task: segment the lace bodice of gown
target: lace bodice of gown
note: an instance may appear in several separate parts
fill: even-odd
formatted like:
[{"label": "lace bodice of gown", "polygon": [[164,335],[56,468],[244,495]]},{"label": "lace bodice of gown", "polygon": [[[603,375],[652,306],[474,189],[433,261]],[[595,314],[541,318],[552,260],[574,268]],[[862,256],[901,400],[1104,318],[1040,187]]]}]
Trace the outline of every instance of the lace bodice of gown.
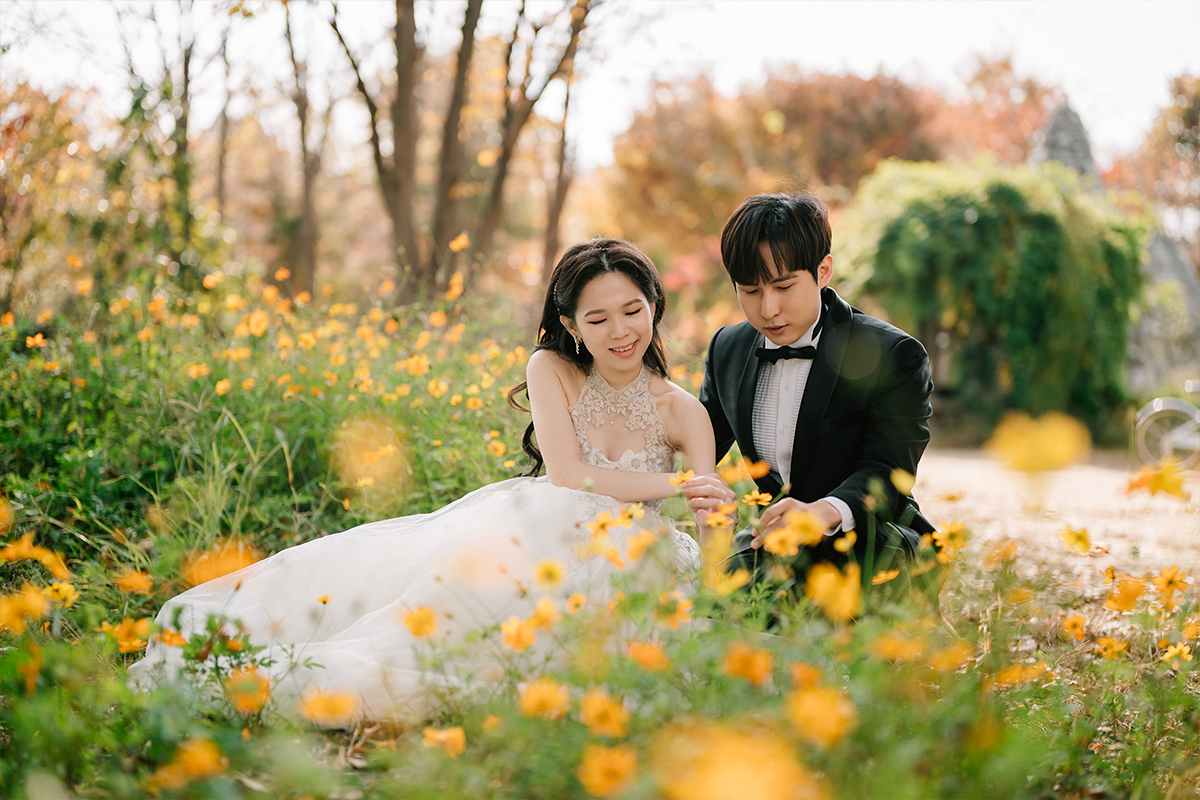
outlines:
[{"label": "lace bodice of gown", "polygon": [[[675,450],[668,440],[664,423],[658,411],[655,399],[649,390],[650,371],[643,365],[641,372],[634,380],[620,390],[614,390],[593,367],[576,400],[569,408],[584,464],[627,471],[648,472],[671,472],[673,467]],[[626,448],[615,461],[594,444],[605,427],[621,425],[626,429],[618,436],[607,435],[608,439],[634,445]]]}]

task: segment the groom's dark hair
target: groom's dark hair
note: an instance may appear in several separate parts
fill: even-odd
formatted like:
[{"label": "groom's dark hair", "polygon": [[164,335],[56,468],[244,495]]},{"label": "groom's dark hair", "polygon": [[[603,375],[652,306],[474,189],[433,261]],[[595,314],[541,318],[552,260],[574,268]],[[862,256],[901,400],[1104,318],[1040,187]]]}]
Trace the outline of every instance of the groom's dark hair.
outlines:
[{"label": "groom's dark hair", "polygon": [[[724,267],[735,284],[752,285],[770,282],[791,271],[808,271],[816,280],[818,264],[830,253],[832,236],[827,207],[817,198],[806,191],[785,193],[759,194],[746,199],[725,223],[721,239],[721,251]],[[762,257],[759,245],[765,242],[770,247],[776,269],[770,270]]]}]

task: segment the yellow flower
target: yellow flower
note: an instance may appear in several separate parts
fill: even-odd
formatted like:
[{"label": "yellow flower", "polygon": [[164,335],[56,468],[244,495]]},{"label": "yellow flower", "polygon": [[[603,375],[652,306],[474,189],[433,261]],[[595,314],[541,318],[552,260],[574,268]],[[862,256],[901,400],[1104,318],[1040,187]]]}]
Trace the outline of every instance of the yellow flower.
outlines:
[{"label": "yellow flower", "polygon": [[728,515],[736,513],[738,506],[736,501],[730,504],[720,506],[717,511],[708,513],[705,520],[706,524],[710,527],[732,526],[735,520]]},{"label": "yellow flower", "polygon": [[601,798],[615,797],[624,793],[633,783],[636,778],[637,750],[635,746],[626,744],[609,748],[592,742],[584,746],[581,762],[575,773],[584,788],[591,796]]},{"label": "yellow flower", "polygon": [[768,506],[773,498],[770,494],[755,490],[750,493],[743,495],[742,502],[748,505]]},{"label": "yellow flower", "polygon": [[207,364],[192,364],[186,369],[189,377],[196,379],[206,375],[210,372]]},{"label": "yellow flower", "polygon": [[31,584],[25,584],[20,592],[9,596],[0,596],[0,631],[8,630],[16,634],[22,634],[26,628],[25,622],[30,619],[41,619],[50,611],[50,602],[41,589]]},{"label": "yellow flower", "polygon": [[548,589],[557,589],[565,578],[566,569],[562,562],[552,559],[546,559],[536,564],[534,570],[534,581],[540,587]]},{"label": "yellow flower", "polygon": [[1143,579],[1132,576],[1122,576],[1117,581],[1114,591],[1105,602],[1105,607],[1117,611],[1132,611],[1145,589],[1145,583]]},{"label": "yellow flower", "polygon": [[[982,685],[984,691],[990,691],[1026,685],[1042,677],[1047,675],[1048,671],[1045,662],[1039,662],[1035,664],[1014,664],[1000,670],[993,678],[985,679]],[[1048,675],[1053,678],[1053,672]]]},{"label": "yellow flower", "polygon": [[505,443],[496,439],[493,439],[488,442],[487,449],[492,456],[498,458],[502,457],[507,451]]},{"label": "yellow flower", "polygon": [[1191,648],[1188,644],[1179,643],[1171,646],[1166,650],[1160,658],[1160,660],[1167,663],[1169,667],[1176,669],[1180,669],[1183,661],[1192,661]]},{"label": "yellow flower", "polygon": [[974,654],[970,646],[963,642],[959,642],[948,646],[932,654],[929,660],[929,666],[936,671],[942,673],[956,671],[966,665],[972,658]]},{"label": "yellow flower", "polygon": [[258,337],[262,337],[268,328],[269,318],[266,311],[262,309],[256,309],[250,316],[247,322],[248,329],[253,336]]},{"label": "yellow flower", "polygon": [[1002,539],[992,544],[985,555],[982,566],[985,571],[993,572],[1014,560],[1018,551],[1017,541],[1010,539]]},{"label": "yellow flower", "polygon": [[1154,577],[1152,581],[1162,597],[1162,601],[1165,606],[1172,606],[1174,593],[1185,591],[1187,587],[1187,575],[1180,571],[1176,564],[1169,567],[1163,567],[1159,576]]},{"label": "yellow flower", "polygon": [[258,549],[244,543],[229,540],[218,544],[206,551],[188,556],[184,562],[182,570],[183,576],[188,583],[193,586],[218,578],[246,567],[260,560],[263,556]]},{"label": "yellow flower", "polygon": [[622,506],[613,521],[616,526],[621,527],[631,526],[634,521],[644,518],[645,514],[643,503],[634,503]]},{"label": "yellow flower", "polygon": [[230,380],[226,379],[223,379],[218,381],[215,387],[215,391],[218,396],[222,396],[230,392],[232,388],[232,384]]},{"label": "yellow flower", "polygon": [[474,396],[467,399],[466,406],[469,410],[477,410],[483,407],[483,399]]},{"label": "yellow flower", "polygon": [[92,278],[85,278],[75,282],[76,289],[79,294],[85,296],[90,294],[94,285]]},{"label": "yellow flower", "polygon": [[121,574],[113,583],[120,592],[142,594],[150,594],[153,588],[153,580],[146,572],[132,569]]},{"label": "yellow flower", "polygon": [[1168,461],[1157,467],[1144,467],[1128,485],[1126,491],[1130,493],[1140,489],[1145,489],[1153,496],[1160,491],[1186,500],[1191,496],[1184,488],[1184,481],[1185,473],[1179,470],[1175,462]]},{"label": "yellow flower", "polygon": [[823,748],[828,748],[834,745],[853,727],[856,717],[854,706],[848,698],[836,689],[825,687],[809,687],[789,693],[785,699],[785,708],[789,718],[800,736]]},{"label": "yellow flower", "polygon": [[782,736],[767,728],[735,729],[705,719],[685,719],[665,727],[655,738],[649,751],[652,769],[663,796],[672,800],[816,800],[825,794],[816,778],[805,770],[796,758],[793,746]]},{"label": "yellow flower", "polygon": [[255,378],[248,378],[242,381],[241,385],[244,390],[248,390],[253,388],[255,384]]},{"label": "yellow flower", "polygon": [[742,642],[735,642],[727,649],[723,663],[723,671],[726,676],[743,678],[756,687],[762,686],[771,676],[773,669],[773,660],[770,652],[762,649],[754,648]]},{"label": "yellow flower", "polygon": [[740,567],[732,572],[726,572],[720,565],[720,561],[707,559],[707,554],[705,558],[706,565],[702,573],[702,582],[704,586],[712,590],[719,596],[727,596],[748,583],[751,577],[749,570]]},{"label": "yellow flower", "polygon": [[[32,560],[37,561],[47,568],[53,577],[64,581],[71,580],[71,575],[62,558],[59,554],[44,547],[32,544],[33,534],[27,533],[15,542],[11,542],[0,549],[0,564],[22,560]],[[2,515],[5,519],[5,527],[11,523],[11,512],[6,501],[2,508],[6,511]]]},{"label": "yellow flower", "polygon": [[489,714],[481,724],[481,729],[485,732],[489,732],[499,727],[502,722],[500,718],[493,714]]},{"label": "yellow flower", "polygon": [[624,592],[618,591],[616,595],[606,603],[606,608],[610,613],[615,612],[620,605],[626,598]]},{"label": "yellow flower", "polygon": [[692,470],[681,470],[668,479],[671,485],[678,488],[683,483],[690,480],[696,476]]},{"label": "yellow flower", "polygon": [[448,245],[451,252],[456,253],[460,252],[470,245],[470,239],[467,233],[463,232],[451,240]]},{"label": "yellow flower", "polygon": [[179,647],[184,646],[187,642],[186,638],[178,631],[168,629],[165,630],[155,638],[160,641],[169,646],[175,646]]},{"label": "yellow flower", "polygon": [[766,475],[769,471],[769,465],[765,462],[750,462],[742,457],[735,465],[719,468],[718,473],[725,482],[732,485],[741,481],[757,479]]},{"label": "yellow flower", "polygon": [[437,619],[433,610],[428,607],[423,607],[414,611],[406,613],[403,618],[403,622],[409,629],[414,638],[423,638],[436,632]]},{"label": "yellow flower", "polygon": [[288,279],[292,275],[289,269],[285,267],[280,267],[274,272],[274,277],[277,282],[282,282]]},{"label": "yellow flower", "polygon": [[429,317],[429,324],[433,327],[440,327],[446,324],[447,318],[445,312],[438,310],[431,313]]},{"label": "yellow flower", "polygon": [[458,726],[440,730],[430,727],[426,727],[423,732],[423,745],[427,748],[438,748],[443,750],[450,758],[455,759],[465,750],[465,734],[462,728]]},{"label": "yellow flower", "polygon": [[899,576],[899,570],[896,569],[891,570],[881,571],[872,577],[871,585],[880,585],[889,582]]},{"label": "yellow flower", "polygon": [[1001,421],[992,438],[985,446],[1006,461],[1011,469],[1031,473],[1060,469],[1083,459],[1090,449],[1090,436],[1085,426],[1073,418],[1057,412],[1050,412],[1035,420],[1020,412],[1010,412]]},{"label": "yellow flower", "polygon": [[652,672],[664,671],[670,668],[670,660],[666,657],[663,644],[659,642],[644,642],[629,641],[627,645],[627,652],[630,658],[644,670]]},{"label": "yellow flower", "polygon": [[506,622],[501,625],[501,630],[503,634],[503,644],[517,652],[523,651],[533,644],[536,638],[536,627],[528,620],[523,620],[514,615]]},{"label": "yellow flower", "polygon": [[603,688],[598,687],[589,691],[580,702],[580,719],[589,729],[592,735],[613,738],[619,738],[627,735],[630,712],[626,710],[620,701],[610,698]]},{"label": "yellow flower", "polygon": [[888,631],[874,641],[871,647],[871,654],[883,660],[898,662],[912,662],[920,658],[924,653],[924,644],[918,639],[902,635],[894,631]]},{"label": "yellow flower", "polygon": [[1115,659],[1128,649],[1128,643],[1116,639],[1111,637],[1102,637],[1097,640],[1096,645],[1097,651],[1107,660]]},{"label": "yellow flower", "polygon": [[138,651],[144,647],[151,631],[152,625],[150,618],[146,617],[136,620],[126,616],[117,626],[113,626],[105,620],[100,629],[94,629],[104,633],[109,637],[117,641],[120,652],[125,653]]},{"label": "yellow flower", "polygon": [[607,536],[608,528],[617,524],[612,518],[611,513],[606,511],[600,513],[592,522],[586,523],[586,527],[591,531],[591,538],[595,539],[599,539]]},{"label": "yellow flower", "polygon": [[842,537],[837,538],[834,542],[834,547],[838,552],[847,553],[852,549],[857,540],[857,535],[855,531],[851,530],[846,532]]},{"label": "yellow flower", "polygon": [[861,586],[860,569],[857,564],[847,564],[844,573],[830,563],[824,562],[815,565],[810,569],[805,586],[805,595],[824,612],[832,622],[847,622],[859,612],[861,605]]},{"label": "yellow flower", "polygon": [[323,605],[327,605],[331,600],[331,596],[327,594],[323,594],[317,598],[317,602]]},{"label": "yellow flower", "polygon": [[691,600],[684,598],[679,590],[661,593],[657,604],[654,609],[654,616],[659,625],[665,629],[678,630],[680,623],[690,621]]},{"label": "yellow flower", "polygon": [[892,470],[890,474],[890,479],[893,485],[902,494],[907,495],[911,495],[916,479],[912,474],[902,469],[897,468]]},{"label": "yellow flower", "polygon": [[1086,618],[1081,615],[1072,615],[1067,617],[1063,620],[1062,625],[1064,632],[1077,640],[1082,640],[1085,634]]},{"label": "yellow flower", "polygon": [[258,713],[270,698],[270,680],[254,666],[235,668],[224,681],[227,699],[237,713],[248,714]]},{"label": "yellow flower", "polygon": [[577,613],[583,606],[587,599],[585,595],[574,593],[568,597],[566,604],[566,609],[568,613],[573,614]]},{"label": "yellow flower", "polygon": [[657,541],[658,537],[654,532],[647,530],[643,530],[629,538],[627,545],[627,556],[631,563],[636,562],[653,543]]},{"label": "yellow flower", "polygon": [[568,703],[568,688],[547,677],[543,677],[533,683],[527,685],[521,690],[518,705],[520,713],[527,717],[540,717],[550,719],[558,719],[566,714]]},{"label": "yellow flower", "polygon": [[44,590],[44,595],[57,605],[63,608],[70,608],[79,596],[79,594],[72,584],[64,582],[57,582],[52,584]]},{"label": "yellow flower", "polygon": [[551,632],[561,617],[553,601],[549,598],[543,597],[538,602],[533,613],[526,621],[532,630],[542,629]]},{"label": "yellow flower", "polygon": [[15,316],[10,310],[0,317],[0,328],[5,328],[5,329],[13,327],[15,323]]},{"label": "yellow flower", "polygon": [[1091,547],[1090,541],[1086,528],[1075,529],[1067,526],[1060,534],[1067,548],[1075,550],[1081,554],[1087,554]]},{"label": "yellow flower", "polygon": [[340,728],[345,727],[358,716],[358,703],[351,694],[340,692],[327,693],[320,689],[310,688],[302,697],[299,704],[299,712],[307,720],[323,727]]},{"label": "yellow flower", "polygon": [[946,521],[942,520],[940,528],[933,533],[933,540],[938,546],[940,550],[937,556],[938,560],[943,563],[949,563],[958,552],[965,548],[966,544],[970,537],[963,523],[956,521]]},{"label": "yellow flower", "polygon": [[228,760],[221,756],[220,750],[209,738],[191,739],[182,744],[168,763],[160,767],[145,783],[145,788],[153,794],[158,794],[161,790],[178,791],[192,781],[215,776],[220,774],[228,767]]},{"label": "yellow flower", "polygon": [[437,400],[445,395],[449,388],[449,384],[440,378],[431,380],[427,386],[428,393]]}]

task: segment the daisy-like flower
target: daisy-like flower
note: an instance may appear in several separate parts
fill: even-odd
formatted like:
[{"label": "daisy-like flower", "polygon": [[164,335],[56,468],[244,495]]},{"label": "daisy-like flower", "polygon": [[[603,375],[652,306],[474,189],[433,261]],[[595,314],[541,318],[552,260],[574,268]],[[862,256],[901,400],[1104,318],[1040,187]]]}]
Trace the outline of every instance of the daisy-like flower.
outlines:
[{"label": "daisy-like flower", "polygon": [[667,629],[678,630],[680,624],[691,620],[690,613],[692,606],[691,600],[685,598],[679,590],[660,593],[659,600],[654,609],[654,617],[660,626]]},{"label": "daisy-like flower", "polygon": [[1112,637],[1102,637],[1096,640],[1096,650],[1107,660],[1115,659],[1127,651],[1128,646],[1128,642],[1123,642]]},{"label": "daisy-like flower", "polygon": [[560,684],[549,678],[544,677],[522,688],[517,705],[522,716],[555,719],[560,718],[566,714],[569,696],[567,686]]},{"label": "daisy-like flower", "polygon": [[407,626],[414,637],[421,638],[431,635],[436,631],[437,621],[434,611],[426,606],[405,614],[402,622]]},{"label": "daisy-like flower", "polygon": [[1062,625],[1064,632],[1077,640],[1081,640],[1084,638],[1086,625],[1086,618],[1081,615],[1072,615],[1067,617],[1063,620]]},{"label": "daisy-like flower", "polygon": [[1191,646],[1183,643],[1178,643],[1169,647],[1159,659],[1170,667],[1177,670],[1181,668],[1183,662],[1189,662],[1193,660],[1191,652]]},{"label": "daisy-like flower", "polygon": [[438,729],[431,727],[426,727],[423,732],[423,747],[440,749],[454,760],[465,750],[465,734],[462,728],[457,726],[445,729]]},{"label": "daisy-like flower", "polygon": [[534,580],[537,585],[546,589],[556,589],[561,585],[565,577],[566,569],[562,562],[554,559],[546,559],[536,564],[534,570]]},{"label": "daisy-like flower", "polygon": [[1075,529],[1067,526],[1060,534],[1067,548],[1076,550],[1079,554],[1087,554],[1091,547],[1091,545],[1086,528]]}]

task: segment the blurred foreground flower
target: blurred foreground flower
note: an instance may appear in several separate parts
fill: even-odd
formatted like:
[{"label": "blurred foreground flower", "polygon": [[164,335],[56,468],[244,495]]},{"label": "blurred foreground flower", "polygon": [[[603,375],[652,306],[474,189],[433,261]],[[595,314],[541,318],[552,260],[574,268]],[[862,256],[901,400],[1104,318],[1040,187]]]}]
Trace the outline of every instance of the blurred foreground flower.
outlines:
[{"label": "blurred foreground flower", "polygon": [[385,509],[397,503],[404,495],[409,475],[405,444],[392,420],[382,416],[365,416],[346,420],[337,427],[331,446],[332,466],[345,486],[372,489],[362,495],[369,505]]},{"label": "blurred foreground flower", "polygon": [[726,676],[743,678],[755,687],[761,687],[771,676],[773,669],[773,660],[770,651],[752,647],[744,642],[735,642],[727,649],[723,664],[723,671]]},{"label": "blurred foreground flower", "polygon": [[150,594],[153,588],[153,580],[149,574],[141,570],[131,569],[123,573],[114,580],[114,586],[120,591],[125,593]]},{"label": "blurred foreground flower", "polygon": [[262,553],[256,548],[243,542],[227,540],[206,551],[188,556],[185,560],[182,569],[183,578],[191,585],[195,586],[219,578],[253,564],[262,559]]},{"label": "blurred foreground flower", "polygon": [[178,791],[193,781],[218,775],[224,772],[228,765],[228,760],[222,756],[216,744],[206,738],[188,740],[178,748],[171,761],[158,769],[146,782],[145,788],[156,795],[160,790]]},{"label": "blurred foreground flower", "polygon": [[588,728],[592,735],[613,738],[620,738],[627,735],[630,712],[626,710],[620,700],[611,698],[603,688],[598,687],[591,690],[583,697],[580,707],[580,719]]},{"label": "blurred foreground flower", "polygon": [[117,642],[119,651],[125,653],[140,651],[146,644],[152,629],[152,621],[148,616],[135,620],[127,616],[118,625],[113,626],[107,621],[102,622],[101,627],[96,629]]},{"label": "blurred foreground flower", "polygon": [[1122,612],[1132,611],[1138,600],[1145,591],[1145,583],[1143,579],[1132,576],[1123,576],[1118,579],[1113,592],[1103,605],[1109,609]]},{"label": "blurred foreground flower", "polygon": [[458,726],[440,730],[432,727],[426,727],[423,732],[423,745],[427,748],[439,748],[451,758],[456,759],[465,749],[465,731]]},{"label": "blurred foreground flower", "polygon": [[736,729],[703,719],[680,720],[665,728],[655,737],[650,749],[651,768],[664,796],[674,800],[814,800],[825,796],[817,779],[799,763],[789,742],[780,734],[767,728]]},{"label": "blurred foreground flower", "polygon": [[646,643],[642,642],[630,641],[627,645],[627,652],[631,660],[638,664],[642,669],[653,672],[663,671],[670,668],[671,663],[665,654],[664,646],[659,642]]},{"label": "blurred foreground flower", "polygon": [[32,544],[33,534],[29,533],[17,541],[9,543],[0,549],[0,563],[9,563],[24,560],[32,560],[40,563],[47,568],[54,577],[64,581],[70,580],[71,576],[61,556],[57,553],[44,547]]},{"label": "blurred foreground flower", "polygon": [[427,607],[423,607],[405,614],[402,620],[415,638],[422,638],[431,635],[435,632],[437,623],[436,615],[432,609]]},{"label": "blurred foreground flower", "polygon": [[518,707],[522,716],[558,719],[566,714],[569,696],[567,687],[549,678],[544,677],[526,686],[520,691]]},{"label": "blurred foreground flower", "polygon": [[1149,492],[1152,496],[1160,492],[1172,495],[1187,501],[1191,496],[1184,488],[1184,478],[1186,473],[1178,469],[1175,462],[1168,461],[1157,467],[1143,467],[1130,482],[1125,490],[1129,493],[1143,489]]},{"label": "blurred foreground flower", "polygon": [[43,618],[50,611],[50,601],[39,587],[27,583],[20,591],[11,595],[0,596],[0,631],[7,631],[19,635],[25,631],[27,620]]},{"label": "blurred foreground flower", "polygon": [[985,447],[1003,459],[1011,469],[1028,473],[1037,473],[1060,469],[1084,459],[1090,450],[1090,434],[1083,424],[1062,413],[1050,412],[1036,419],[1020,412],[1010,412],[1003,418]]},{"label": "blurred foreground flower", "polygon": [[1075,529],[1067,526],[1060,534],[1067,548],[1076,550],[1080,554],[1087,554],[1091,547],[1090,541],[1086,528]]},{"label": "blurred foreground flower", "polygon": [[352,695],[342,692],[327,693],[319,689],[313,688],[305,692],[299,704],[299,713],[306,719],[320,726],[335,728],[345,727],[357,717],[357,702]]},{"label": "blurred foreground flower", "polygon": [[592,796],[602,798],[614,797],[623,794],[633,783],[636,777],[637,749],[632,745],[619,745],[612,748],[597,744],[587,744],[584,748],[581,762],[577,770],[576,775],[586,791]]},{"label": "blurred foreground flower", "polygon": [[785,706],[789,718],[800,736],[817,745],[827,749],[837,743],[854,725],[856,716],[853,704],[844,694],[835,688],[814,686],[793,691],[785,698]]},{"label": "blurred foreground flower", "polygon": [[1127,650],[1129,644],[1111,637],[1101,637],[1096,642],[1096,650],[1107,660],[1115,659]]},{"label": "blurred foreground flower", "polygon": [[685,598],[679,590],[661,593],[653,612],[656,620],[661,627],[673,630],[678,630],[680,623],[691,621],[690,612],[692,605],[692,601]]},{"label": "blurred foreground flower", "polygon": [[225,691],[231,705],[238,712],[244,714],[253,714],[262,709],[270,697],[270,680],[255,667],[242,667],[232,671],[224,682]]},{"label": "blurred foreground flower", "polygon": [[825,562],[814,565],[810,570],[805,585],[805,594],[832,622],[847,622],[861,610],[861,584],[860,567],[856,564],[848,564],[843,572],[831,564]]}]

